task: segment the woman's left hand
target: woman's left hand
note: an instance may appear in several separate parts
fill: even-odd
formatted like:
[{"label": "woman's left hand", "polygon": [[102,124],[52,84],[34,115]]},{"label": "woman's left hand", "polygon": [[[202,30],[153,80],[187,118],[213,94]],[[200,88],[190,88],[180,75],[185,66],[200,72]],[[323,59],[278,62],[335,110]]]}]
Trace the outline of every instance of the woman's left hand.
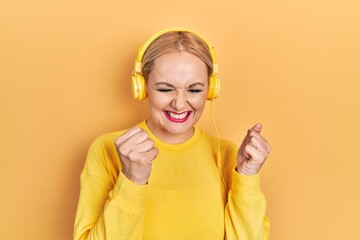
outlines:
[{"label": "woman's left hand", "polygon": [[237,163],[237,167],[236,169],[238,173],[245,175],[254,175],[258,173],[263,165],[268,156],[271,151],[271,147],[267,141],[260,133],[262,128],[262,124],[256,124],[255,126],[248,130],[247,134],[242,143],[238,151]]}]

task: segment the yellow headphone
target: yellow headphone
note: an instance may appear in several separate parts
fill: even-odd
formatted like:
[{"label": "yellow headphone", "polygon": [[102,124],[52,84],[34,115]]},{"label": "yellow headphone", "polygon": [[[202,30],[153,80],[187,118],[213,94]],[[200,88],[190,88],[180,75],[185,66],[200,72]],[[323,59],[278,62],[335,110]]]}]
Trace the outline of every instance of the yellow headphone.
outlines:
[{"label": "yellow headphone", "polygon": [[147,96],[146,89],[146,85],[144,77],[142,73],[142,60],[145,53],[150,44],[163,34],[170,32],[188,32],[192,33],[197,36],[205,42],[209,49],[213,64],[213,72],[209,79],[208,91],[207,100],[211,100],[215,99],[219,95],[220,89],[220,79],[218,75],[218,66],[216,60],[215,48],[200,34],[190,29],[186,28],[178,27],[172,28],[167,28],[160,31],[151,36],[140,48],[136,59],[134,69],[132,75],[132,87],[133,97],[138,100],[144,100]]}]

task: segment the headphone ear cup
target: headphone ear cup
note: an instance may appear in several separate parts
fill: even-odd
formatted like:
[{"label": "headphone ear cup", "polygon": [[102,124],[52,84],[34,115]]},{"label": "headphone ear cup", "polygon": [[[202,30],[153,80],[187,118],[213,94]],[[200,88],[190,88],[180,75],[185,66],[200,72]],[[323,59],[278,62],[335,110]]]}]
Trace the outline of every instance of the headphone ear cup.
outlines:
[{"label": "headphone ear cup", "polygon": [[134,72],[132,78],[132,91],[134,99],[141,100],[145,99],[147,96],[145,82],[145,80],[142,74],[140,73]]},{"label": "headphone ear cup", "polygon": [[220,77],[214,74],[210,76],[208,90],[207,100],[212,100],[217,98],[220,92]]}]

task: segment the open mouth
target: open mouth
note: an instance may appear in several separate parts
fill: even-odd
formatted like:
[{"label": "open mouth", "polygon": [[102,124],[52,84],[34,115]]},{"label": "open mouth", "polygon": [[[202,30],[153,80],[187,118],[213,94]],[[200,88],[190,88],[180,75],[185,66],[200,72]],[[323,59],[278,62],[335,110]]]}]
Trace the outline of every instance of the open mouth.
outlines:
[{"label": "open mouth", "polygon": [[187,121],[190,116],[192,112],[190,111],[179,113],[172,112],[168,111],[164,111],[166,118],[173,122],[180,123]]}]

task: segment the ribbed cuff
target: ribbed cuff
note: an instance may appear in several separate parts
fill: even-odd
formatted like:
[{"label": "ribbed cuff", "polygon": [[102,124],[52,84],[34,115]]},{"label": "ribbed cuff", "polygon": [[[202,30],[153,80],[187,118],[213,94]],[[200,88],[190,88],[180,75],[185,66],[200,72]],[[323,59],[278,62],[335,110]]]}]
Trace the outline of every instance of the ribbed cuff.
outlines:
[{"label": "ribbed cuff", "polygon": [[234,196],[234,197],[244,199],[251,199],[258,198],[262,196],[262,193],[260,187],[260,175],[259,173],[255,175],[244,175],[240,174],[234,169],[233,168],[232,179],[232,185],[231,190]]},{"label": "ribbed cuff", "polygon": [[144,198],[146,189],[146,185],[141,185],[134,183],[124,176],[122,172],[120,170],[119,178],[118,176],[117,182],[114,188],[110,193],[110,198],[123,208],[130,209],[136,211],[143,211],[144,209]]}]

